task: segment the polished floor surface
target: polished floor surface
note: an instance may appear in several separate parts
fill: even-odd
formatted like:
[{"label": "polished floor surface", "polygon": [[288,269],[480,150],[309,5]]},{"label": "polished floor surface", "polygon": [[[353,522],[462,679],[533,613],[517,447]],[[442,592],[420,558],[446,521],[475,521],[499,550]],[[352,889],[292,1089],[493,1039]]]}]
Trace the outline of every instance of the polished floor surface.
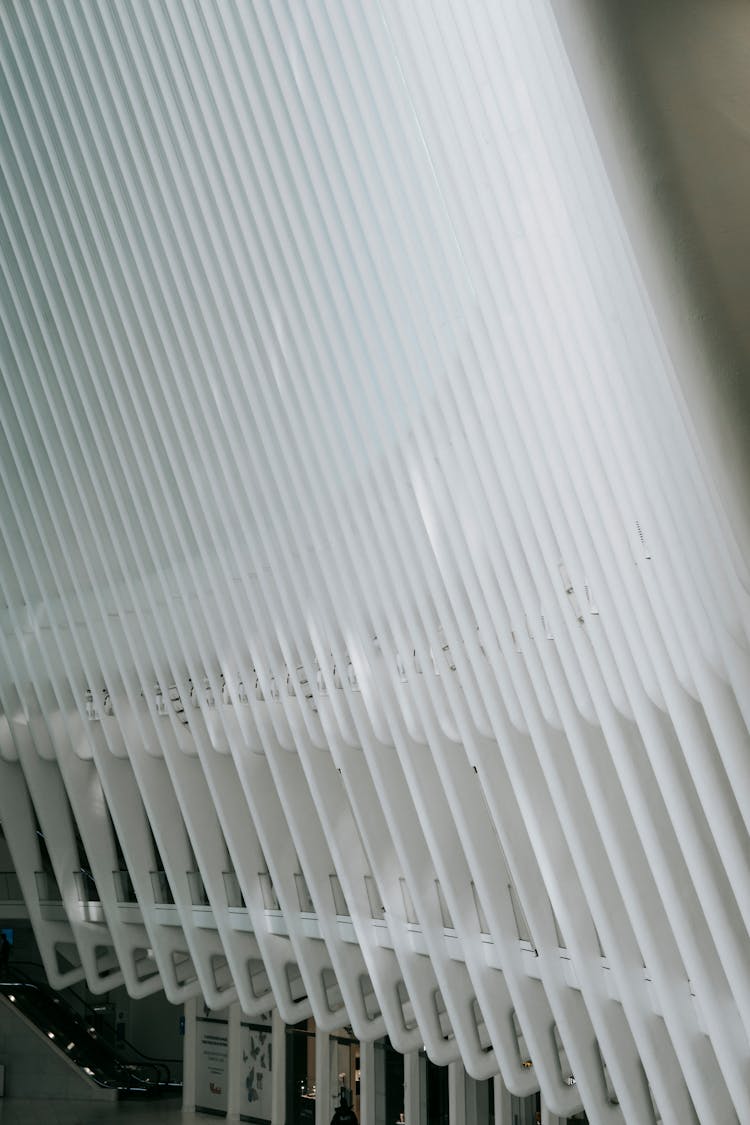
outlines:
[{"label": "polished floor surface", "polygon": [[218,1121],[216,1117],[182,1111],[179,1104],[172,1101],[144,1103],[124,1102],[89,1102],[79,1101],[0,1099],[0,1125],[189,1125]]}]

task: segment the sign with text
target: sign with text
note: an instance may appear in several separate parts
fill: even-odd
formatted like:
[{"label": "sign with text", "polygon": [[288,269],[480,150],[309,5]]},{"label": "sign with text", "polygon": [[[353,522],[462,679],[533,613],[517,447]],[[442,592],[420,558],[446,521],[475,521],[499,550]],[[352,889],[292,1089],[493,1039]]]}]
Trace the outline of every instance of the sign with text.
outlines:
[{"label": "sign with text", "polygon": [[196,1108],[216,1112],[226,1113],[228,1105],[227,1089],[228,1073],[228,1023],[224,1021],[198,1018],[196,1022],[197,1055],[196,1064]]}]

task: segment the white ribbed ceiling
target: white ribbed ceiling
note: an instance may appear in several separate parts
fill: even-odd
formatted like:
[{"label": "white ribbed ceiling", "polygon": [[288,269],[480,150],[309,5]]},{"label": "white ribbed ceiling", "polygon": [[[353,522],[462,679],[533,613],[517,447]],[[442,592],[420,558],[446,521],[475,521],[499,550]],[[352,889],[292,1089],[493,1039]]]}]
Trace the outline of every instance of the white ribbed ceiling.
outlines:
[{"label": "white ribbed ceiling", "polygon": [[[44,832],[67,913],[67,930],[29,906],[52,977],[56,943],[76,945],[91,987],[101,986],[96,950],[108,945],[131,993],[162,985],[175,1001],[200,988],[210,1004],[238,995],[245,1011],[268,1009],[270,990],[284,1017],[341,1026],[341,1005],[360,1038],[388,1033],[403,1051],[423,1044],[440,1063],[459,1056],[480,1077],[500,1070],[511,1090],[538,1089],[562,1114],[584,1104],[594,1120],[665,1122],[750,1120],[749,611],[720,501],[706,468],[548,3],[455,2],[11,2],[0,5],[2,384],[0,440],[3,623],[0,677],[3,821],[28,898],[38,895],[28,793]],[[73,876],[73,819],[95,876],[105,921],[82,917]],[[106,800],[142,912],[140,925],[123,926]],[[167,925],[148,873],[162,865],[174,893],[176,923]],[[199,871],[214,923],[198,923],[191,870]],[[226,867],[243,892],[248,925],[233,922]],[[152,948],[159,976],[145,982],[137,964],[140,948]],[[174,976],[183,955],[195,972]]]}]

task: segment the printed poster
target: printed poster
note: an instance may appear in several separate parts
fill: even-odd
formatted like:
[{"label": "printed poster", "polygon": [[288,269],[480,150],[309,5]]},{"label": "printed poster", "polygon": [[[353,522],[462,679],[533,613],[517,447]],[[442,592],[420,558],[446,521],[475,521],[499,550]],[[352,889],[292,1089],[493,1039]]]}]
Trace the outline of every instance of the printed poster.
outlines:
[{"label": "printed poster", "polygon": [[272,1109],[271,1071],[272,1065],[271,1026],[242,1023],[240,1040],[242,1061],[243,1087],[241,1095],[240,1113],[242,1119],[264,1125],[270,1125]]},{"label": "printed poster", "polygon": [[196,1108],[216,1113],[226,1113],[228,1105],[227,1089],[228,1067],[228,1022],[212,1019],[203,1019],[199,1017],[196,1022],[197,1054],[196,1077]]}]

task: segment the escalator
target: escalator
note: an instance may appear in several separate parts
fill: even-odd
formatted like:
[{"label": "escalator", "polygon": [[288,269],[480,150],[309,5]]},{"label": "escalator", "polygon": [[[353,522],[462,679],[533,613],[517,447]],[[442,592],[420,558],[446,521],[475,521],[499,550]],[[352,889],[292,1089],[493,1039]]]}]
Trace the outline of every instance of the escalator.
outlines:
[{"label": "escalator", "polygon": [[160,1097],[178,1094],[182,1085],[172,1079],[173,1071],[179,1069],[182,1060],[166,1060],[147,1057],[125,1039],[116,1036],[114,1029],[104,1026],[101,1020],[85,1011],[78,1013],[72,1003],[45,984],[35,979],[15,964],[5,975],[7,979],[0,981],[0,993],[40,1030],[76,1065],[97,1085],[117,1092],[118,1097]]}]

